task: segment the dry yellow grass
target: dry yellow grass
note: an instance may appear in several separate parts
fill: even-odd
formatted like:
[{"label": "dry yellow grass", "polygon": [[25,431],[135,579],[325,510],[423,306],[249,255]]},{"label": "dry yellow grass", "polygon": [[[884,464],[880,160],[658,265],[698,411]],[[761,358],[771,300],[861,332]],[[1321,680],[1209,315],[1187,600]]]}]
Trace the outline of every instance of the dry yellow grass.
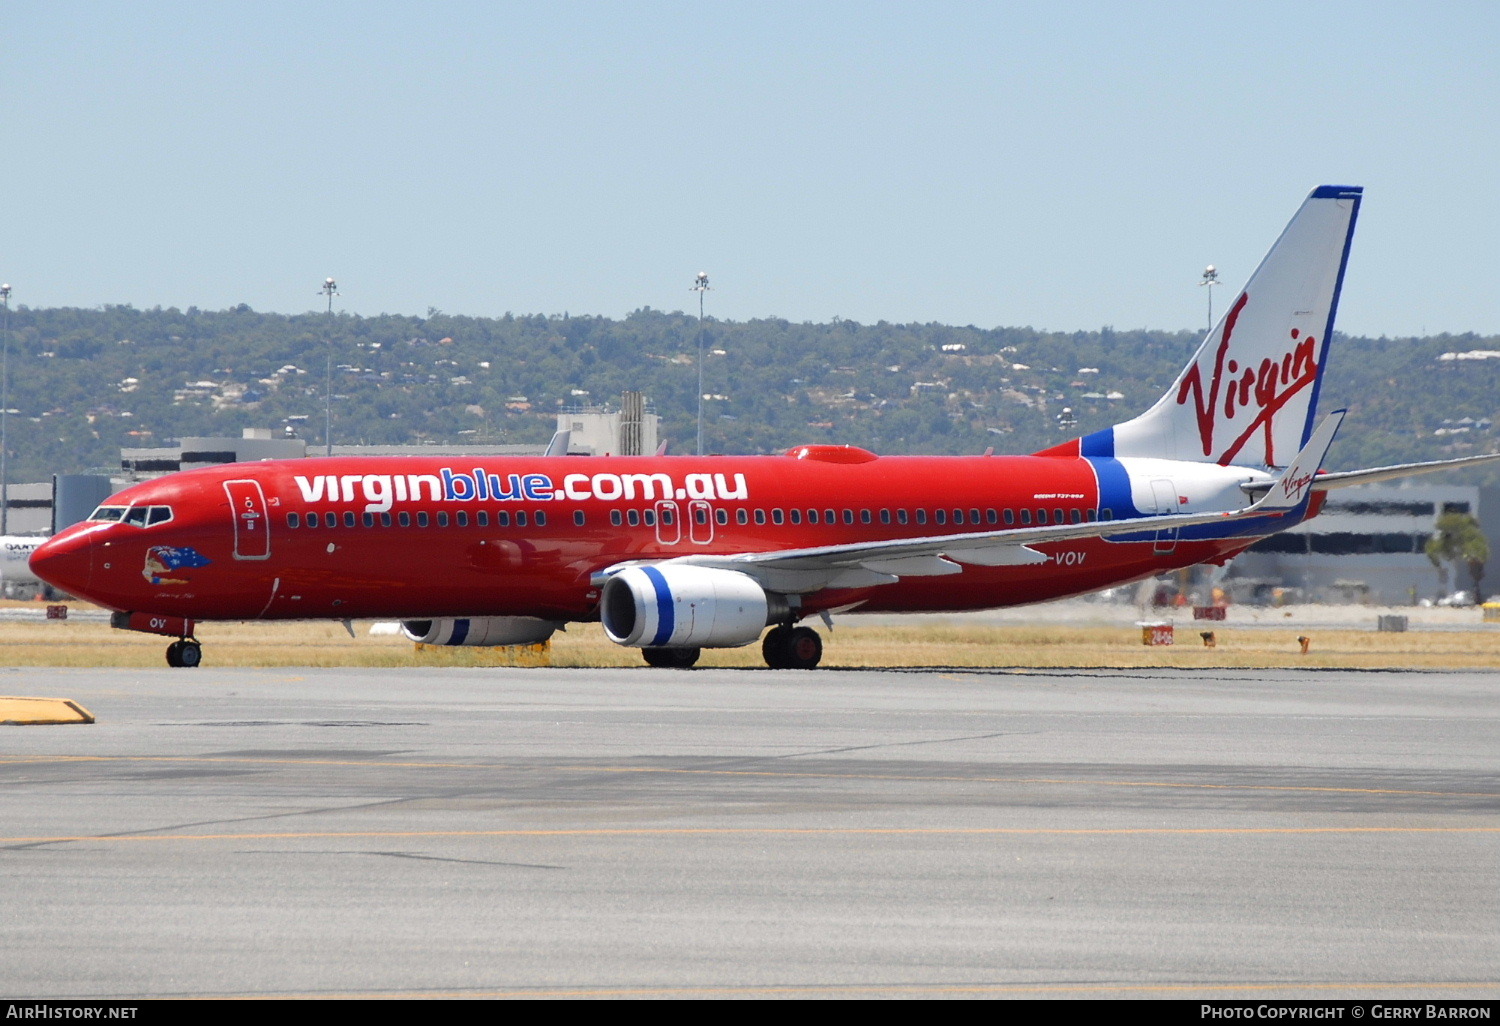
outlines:
[{"label": "dry yellow grass", "polygon": [[[1350,630],[1236,627],[1216,624],[1217,648],[1203,648],[1196,628],[1179,627],[1175,646],[1144,647],[1136,626],[972,626],[918,621],[899,626],[841,626],[825,638],[825,667],[1231,667],[1500,668],[1500,632],[1491,630],[1382,632]],[[337,622],[206,624],[200,632],[207,666],[506,666],[506,651],[475,648],[418,650],[402,637],[368,635],[368,623],[356,623],[357,638],[351,638]],[[167,638],[111,629],[105,623],[76,620],[0,624],[0,664],[14,666],[163,667]],[[611,645],[596,625],[577,625],[553,638],[550,664],[561,667],[640,667],[640,653]],[[762,667],[759,644],[737,649],[704,651],[701,666]],[[1302,655],[1297,637],[1310,636],[1310,652]]]}]

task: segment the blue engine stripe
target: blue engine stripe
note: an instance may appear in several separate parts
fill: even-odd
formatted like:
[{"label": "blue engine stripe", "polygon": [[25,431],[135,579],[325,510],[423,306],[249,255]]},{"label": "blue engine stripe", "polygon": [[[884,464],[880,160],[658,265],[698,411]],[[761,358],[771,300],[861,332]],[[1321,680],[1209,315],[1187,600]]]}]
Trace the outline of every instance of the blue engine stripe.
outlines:
[{"label": "blue engine stripe", "polygon": [[447,645],[463,645],[470,629],[470,621],[467,619],[457,619],[453,621],[453,626]]},{"label": "blue engine stripe", "polygon": [[675,626],[674,610],[670,591],[663,575],[654,567],[647,566],[641,568],[655,589],[658,618],[658,631],[648,647],[661,647],[671,636]]}]

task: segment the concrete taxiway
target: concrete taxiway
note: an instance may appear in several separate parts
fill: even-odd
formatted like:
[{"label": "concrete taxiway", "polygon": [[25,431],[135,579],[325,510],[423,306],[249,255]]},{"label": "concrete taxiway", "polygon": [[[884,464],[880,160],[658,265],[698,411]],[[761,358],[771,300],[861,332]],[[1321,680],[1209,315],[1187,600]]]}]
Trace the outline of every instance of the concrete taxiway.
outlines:
[{"label": "concrete taxiway", "polygon": [[95,713],[95,725],[0,728],[1,993],[8,997],[221,995],[1134,996],[1248,1000],[1292,998],[1500,998],[1500,679],[1493,674],[1306,671],[1083,671],[203,670],[0,670],[0,694],[65,694]]}]

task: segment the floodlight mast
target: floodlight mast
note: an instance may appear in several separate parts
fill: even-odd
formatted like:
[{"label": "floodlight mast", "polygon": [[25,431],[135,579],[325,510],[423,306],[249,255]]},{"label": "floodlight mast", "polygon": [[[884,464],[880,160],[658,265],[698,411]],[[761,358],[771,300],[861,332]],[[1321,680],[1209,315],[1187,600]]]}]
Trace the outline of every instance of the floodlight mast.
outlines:
[{"label": "floodlight mast", "polygon": [[8,355],[10,343],[9,316],[9,303],[12,287],[9,283],[0,284],[0,303],[3,307],[3,326],[0,330],[3,353],[0,357],[0,535],[8,535],[8,439],[7,435],[8,407]]},{"label": "floodlight mast", "polygon": [[704,293],[710,290],[709,277],[706,271],[700,271],[695,278],[695,284],[689,289],[698,293],[700,302],[697,367],[698,373],[697,438],[697,455],[703,455],[704,447],[703,413],[704,393]]},{"label": "floodlight mast", "polygon": [[1201,287],[1206,286],[1208,299],[1208,319],[1207,328],[1210,333],[1213,329],[1212,304],[1212,287],[1221,284],[1216,267],[1210,264],[1205,269],[1198,284]]},{"label": "floodlight mast", "polygon": [[334,278],[328,276],[320,289],[320,293],[326,297],[329,324],[326,348],[325,395],[325,455],[331,457],[332,453],[331,430],[331,386],[332,356],[332,299],[340,295]]}]

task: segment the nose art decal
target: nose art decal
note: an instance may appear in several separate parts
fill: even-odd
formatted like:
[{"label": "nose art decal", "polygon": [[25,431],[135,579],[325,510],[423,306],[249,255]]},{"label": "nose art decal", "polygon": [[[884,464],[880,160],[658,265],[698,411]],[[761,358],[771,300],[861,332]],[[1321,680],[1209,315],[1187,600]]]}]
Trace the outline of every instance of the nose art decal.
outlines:
[{"label": "nose art decal", "polygon": [[187,578],[169,576],[176,571],[209,565],[212,561],[198,553],[193,547],[152,546],[146,553],[143,575],[148,582],[154,585],[190,583]]}]

